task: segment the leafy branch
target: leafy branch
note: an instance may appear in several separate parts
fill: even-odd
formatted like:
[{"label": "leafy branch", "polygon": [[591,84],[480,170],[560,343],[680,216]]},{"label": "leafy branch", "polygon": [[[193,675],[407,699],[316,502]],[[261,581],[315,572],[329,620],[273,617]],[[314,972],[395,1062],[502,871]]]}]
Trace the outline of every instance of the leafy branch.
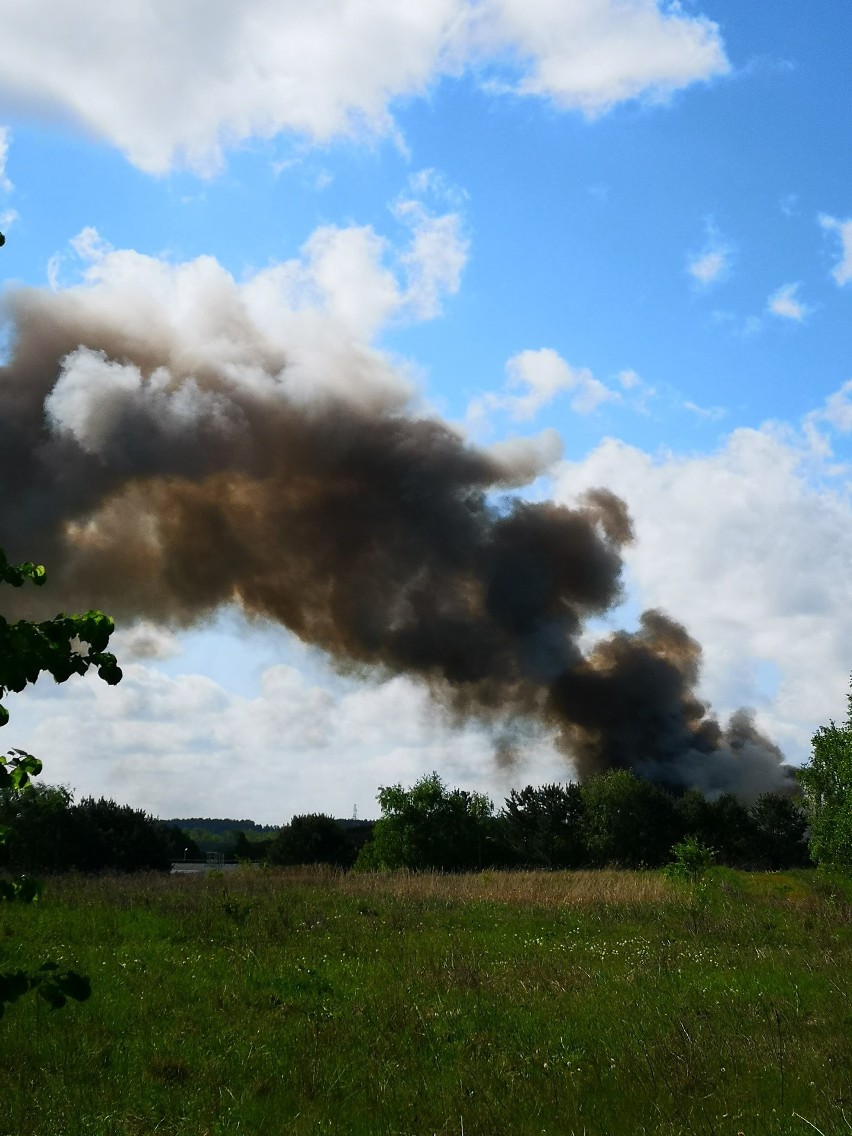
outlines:
[{"label": "leafy branch", "polygon": [[[75,674],[82,675],[94,666],[100,678],[110,685],[116,685],[123,677],[115,656],[106,649],[115,626],[109,616],[93,609],[82,616],[61,613],[51,620],[40,622],[21,620],[11,623],[0,615],[0,698],[10,691],[18,692],[37,680],[42,673],[48,673],[60,684]],[[79,1001],[86,1000],[92,994],[89,979],[72,970],[60,971],[58,962],[47,960],[37,968],[0,972],[0,1018],[7,1007],[29,992],[34,992],[56,1010],[65,1006],[69,998]],[[21,749],[11,749],[0,760],[0,795],[15,797],[27,791],[32,777],[42,773],[42,761]],[[38,587],[43,586],[46,578],[45,568],[30,561],[12,565],[0,549],[0,582],[18,588],[28,582]],[[23,875],[18,880],[0,879],[0,903],[34,903],[40,899],[43,889],[42,882]],[[0,727],[9,721],[8,711],[0,704]],[[0,825],[0,846],[6,842],[8,829]]]}]

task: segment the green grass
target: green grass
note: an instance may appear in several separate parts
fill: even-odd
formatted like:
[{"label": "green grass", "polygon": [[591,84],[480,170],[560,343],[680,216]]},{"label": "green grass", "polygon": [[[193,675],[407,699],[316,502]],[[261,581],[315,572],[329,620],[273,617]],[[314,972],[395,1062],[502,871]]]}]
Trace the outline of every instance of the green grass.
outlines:
[{"label": "green grass", "polygon": [[32,996],[9,1008],[0,1025],[3,1054],[0,1132],[44,1136],[115,1136],[316,1133],[422,1136],[705,1134],[852,1133],[852,910],[849,899],[808,873],[755,876],[716,872],[708,910],[695,915],[687,895],[656,873],[487,873],[477,877],[363,877],[325,872],[248,871],[204,878],[154,877],[51,880],[41,904],[0,909],[0,970],[51,957],[92,977],[93,998],[54,1013]]}]

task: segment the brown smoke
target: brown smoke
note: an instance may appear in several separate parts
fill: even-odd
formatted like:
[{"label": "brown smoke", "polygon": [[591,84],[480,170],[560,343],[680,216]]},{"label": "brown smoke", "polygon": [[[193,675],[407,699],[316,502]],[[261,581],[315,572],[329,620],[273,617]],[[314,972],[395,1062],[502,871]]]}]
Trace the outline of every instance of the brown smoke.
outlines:
[{"label": "brown smoke", "polygon": [[175,624],[190,624],[230,601],[281,624],[329,653],[340,666],[413,676],[457,716],[480,718],[508,737],[512,722],[538,722],[555,732],[582,774],[624,766],[677,790],[690,786],[751,794],[784,786],[788,774],[777,749],[741,714],[724,730],[695,696],[701,650],[684,629],[659,612],[645,612],[639,632],[615,634],[585,656],[577,643],[588,618],[607,612],[620,598],[621,550],[633,535],[624,503],[605,490],[593,491],[571,508],[525,501],[507,493],[533,473],[529,458],[474,448],[443,422],[412,411],[398,385],[372,378],[378,359],[349,344],[337,359],[351,374],[351,390],[330,381],[311,394],[291,381],[296,365],[279,343],[259,332],[235,295],[212,298],[209,335],[187,339],[157,304],[132,310],[81,290],[57,295],[20,289],[7,300],[13,334],[9,360],[0,375],[0,542],[11,555],[48,564],[52,587],[26,601],[76,609],[99,605],[119,619],[145,617]]}]

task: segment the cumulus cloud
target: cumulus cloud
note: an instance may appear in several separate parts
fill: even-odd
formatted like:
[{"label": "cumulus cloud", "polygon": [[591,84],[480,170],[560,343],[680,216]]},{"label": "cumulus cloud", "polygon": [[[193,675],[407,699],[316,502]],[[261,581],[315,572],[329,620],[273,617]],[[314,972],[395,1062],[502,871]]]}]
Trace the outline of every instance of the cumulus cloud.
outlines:
[{"label": "cumulus cloud", "polygon": [[852,281],[852,218],[840,219],[827,215],[821,215],[819,221],[822,228],[829,233],[834,233],[838,236],[840,243],[840,259],[832,270],[832,275],[838,286],[843,286]]},{"label": "cumulus cloud", "polygon": [[[852,580],[847,568],[852,556],[852,503],[833,466],[810,443],[809,435],[769,425],[761,429],[735,429],[715,453],[700,456],[656,455],[608,438],[582,461],[564,464],[555,479],[555,496],[558,501],[590,485],[605,485],[625,500],[635,521],[636,541],[625,551],[633,602],[643,605],[661,604],[689,627],[704,647],[704,678],[700,689],[720,710],[748,703],[756,708],[758,724],[779,742],[788,757],[799,762],[807,756],[811,735],[817,726],[844,713],[852,632]],[[852,382],[828,400],[821,417],[836,429],[852,430]]]},{"label": "cumulus cloud", "polygon": [[[438,767],[453,785],[490,791],[499,801],[515,781],[494,764],[494,738],[476,725],[455,726],[436,713],[424,689],[401,676],[380,684],[342,682],[327,672],[307,676],[286,663],[264,669],[256,692],[241,696],[201,674],[169,675],[123,656],[125,678],[117,688],[107,688],[91,676],[59,688],[41,683],[17,698],[10,728],[45,759],[44,780],[70,784],[79,795],[110,796],[163,817],[187,815],[249,816],[260,823],[283,824],[295,813],[325,811],[345,818],[356,805],[360,817],[377,816],[377,787],[401,781],[408,783]],[[564,761],[549,738],[539,738],[525,747],[525,764],[518,776],[544,782],[564,775]]]},{"label": "cumulus cloud", "polygon": [[728,66],[717,25],[705,18],[686,15],[679,6],[660,4],[653,0],[534,0],[493,0],[482,8],[482,18],[489,28],[485,36],[495,45],[506,44],[523,62],[523,75],[510,87],[520,94],[545,96],[561,107],[578,108],[591,117],[619,102],[642,95],[658,100],[691,82],[726,73]]},{"label": "cumulus cloud", "polygon": [[239,285],[208,255],[179,266],[129,250],[116,250],[92,227],[86,227],[69,242],[71,252],[57,254],[48,264],[48,280],[53,291],[74,285],[64,277],[82,278],[88,303],[105,302],[116,316],[120,309],[110,296],[140,303],[148,316],[155,296],[173,305],[175,324],[184,320],[199,352],[207,335],[216,334],[204,309],[232,294],[229,303],[248,306],[249,318],[273,338],[291,343],[294,333],[308,351],[311,339],[341,342],[341,338],[370,343],[390,322],[432,319],[440,314],[444,297],[457,293],[469,250],[462,218],[456,213],[435,214],[414,197],[395,204],[393,212],[408,231],[407,241],[397,247],[370,226],[321,225],[303,243],[299,256],[273,265],[252,275]]},{"label": "cumulus cloud", "polygon": [[[70,122],[119,148],[139,168],[159,175],[180,164],[208,174],[220,166],[226,146],[287,131],[321,142],[341,135],[394,134],[392,104],[401,97],[424,94],[438,79],[468,70],[493,86],[495,67],[506,87],[595,115],[624,100],[639,97],[660,98],[691,83],[725,73],[728,66],[717,25],[659,0],[479,0],[422,0],[418,4],[375,0],[328,0],[307,6],[291,0],[247,0],[239,5],[193,0],[177,7],[162,0],[119,8],[107,20],[96,0],[84,0],[72,9],[56,0],[12,0],[6,7],[0,53],[0,106]],[[512,67],[513,81],[505,80],[507,62]]]},{"label": "cumulus cloud", "polygon": [[767,310],[777,317],[802,323],[810,311],[809,306],[799,299],[798,292],[801,284],[797,283],[784,284],[769,296],[767,303]]},{"label": "cumulus cloud", "polygon": [[594,377],[589,368],[575,368],[568,363],[553,349],[543,348],[536,350],[526,350],[512,357],[506,364],[507,380],[503,393],[487,392],[471,402],[467,412],[468,421],[474,424],[480,423],[494,410],[504,410],[515,421],[529,421],[561,394],[570,394],[570,407],[577,414],[589,414],[607,401],[618,401],[619,394]]},{"label": "cumulus cloud", "polygon": [[407,274],[408,284],[403,301],[415,318],[432,319],[441,314],[441,303],[443,295],[453,295],[458,292],[462,273],[468,257],[469,243],[462,230],[462,222],[458,213],[448,213],[438,216],[431,215],[421,201],[414,199],[405,199],[397,203],[394,213],[411,228],[411,247],[400,257]]}]

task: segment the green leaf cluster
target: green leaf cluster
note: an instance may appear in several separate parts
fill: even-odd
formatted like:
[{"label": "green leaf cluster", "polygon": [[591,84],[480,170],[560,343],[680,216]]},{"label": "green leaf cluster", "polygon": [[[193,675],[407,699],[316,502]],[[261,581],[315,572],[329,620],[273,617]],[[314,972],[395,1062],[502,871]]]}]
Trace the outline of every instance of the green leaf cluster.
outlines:
[{"label": "green leaf cluster", "polygon": [[[18,791],[28,784],[31,777],[39,774],[42,770],[42,761],[22,750],[12,748],[0,761],[0,791],[7,790]],[[0,830],[0,844],[3,840],[3,834]]]},{"label": "green leaf cluster", "polygon": [[[84,675],[91,666],[97,667],[98,676],[112,686],[123,677],[115,657],[107,649],[114,627],[113,621],[101,611],[92,610],[82,616],[61,614],[43,623],[21,620],[11,623],[0,615],[0,698],[10,691],[18,692],[37,680],[42,673],[48,673],[60,684],[75,674]],[[72,970],[62,972],[55,961],[48,960],[35,969],[0,972],[0,1018],[5,1012],[5,1007],[33,990],[54,1009],[62,1008],[69,998],[79,1001],[87,999],[91,992],[89,979]],[[22,750],[12,749],[0,761],[0,798],[19,800],[31,790],[30,779],[42,771],[42,761]],[[38,587],[46,582],[45,568],[30,561],[12,565],[0,548],[0,582],[18,588],[29,582]],[[0,879],[0,902],[33,903],[42,895],[43,886],[40,881],[22,875],[18,880]],[[10,832],[9,825],[0,827],[0,844],[4,844]],[[0,704],[0,727],[9,721],[8,711]]]},{"label": "green leaf cluster", "polygon": [[[58,684],[64,682],[73,675],[84,675],[92,665],[96,667],[99,677],[110,685],[116,685],[123,675],[113,654],[105,650],[114,629],[113,621],[101,611],[91,611],[82,616],[59,614],[53,619],[41,622],[18,621],[11,624],[0,615],[0,698],[9,691],[18,692],[37,680],[42,673],[49,673]],[[8,722],[8,712],[0,705],[0,726]]]},{"label": "green leaf cluster", "polygon": [[0,548],[0,582],[5,582],[14,587],[20,587],[27,579],[37,586],[41,586],[45,583],[46,575],[44,567],[30,562],[10,565],[4,551]]}]

